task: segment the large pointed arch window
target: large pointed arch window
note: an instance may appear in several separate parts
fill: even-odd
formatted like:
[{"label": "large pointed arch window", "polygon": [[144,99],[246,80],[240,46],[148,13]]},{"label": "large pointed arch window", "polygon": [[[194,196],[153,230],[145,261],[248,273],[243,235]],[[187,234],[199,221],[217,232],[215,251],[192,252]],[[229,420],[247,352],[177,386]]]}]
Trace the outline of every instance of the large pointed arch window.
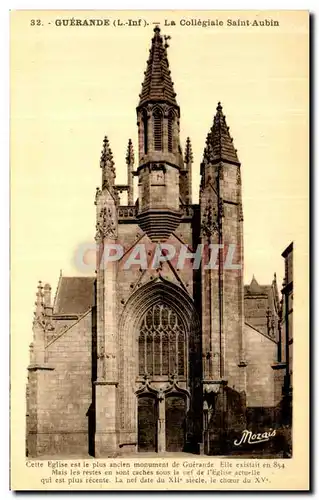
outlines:
[{"label": "large pointed arch window", "polygon": [[162,151],[163,141],[163,132],[162,128],[163,120],[162,114],[157,108],[154,112],[153,118],[154,128],[154,147],[155,151]]},{"label": "large pointed arch window", "polygon": [[186,376],[186,335],[184,327],[180,318],[175,311],[163,303],[157,303],[146,312],[140,324],[139,335],[139,375],[142,376],[146,373],[153,376],[167,376],[171,374],[176,374],[180,376]]}]

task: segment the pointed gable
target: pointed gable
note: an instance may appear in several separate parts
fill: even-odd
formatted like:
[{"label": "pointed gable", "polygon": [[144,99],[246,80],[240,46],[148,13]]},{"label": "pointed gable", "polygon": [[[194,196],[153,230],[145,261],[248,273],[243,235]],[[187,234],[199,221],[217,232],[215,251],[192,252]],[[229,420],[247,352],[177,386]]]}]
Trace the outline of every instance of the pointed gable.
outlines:
[{"label": "pointed gable", "polygon": [[174,91],[167,55],[167,48],[166,39],[163,43],[163,38],[160,34],[160,28],[155,26],[151,48],[141,92],[139,106],[140,106],[150,101],[165,101],[176,106],[176,94]]},{"label": "pointed gable", "polygon": [[245,285],[244,289],[245,317],[245,322],[249,325],[265,335],[269,336],[273,340],[278,339],[278,330],[279,308],[278,293],[276,281],[274,279],[271,285],[260,285],[254,275],[249,286]]},{"label": "pointed gable", "polygon": [[247,288],[247,293],[254,294],[254,295],[263,294],[263,290],[262,289],[258,283],[254,275],[253,276],[250,284]]}]

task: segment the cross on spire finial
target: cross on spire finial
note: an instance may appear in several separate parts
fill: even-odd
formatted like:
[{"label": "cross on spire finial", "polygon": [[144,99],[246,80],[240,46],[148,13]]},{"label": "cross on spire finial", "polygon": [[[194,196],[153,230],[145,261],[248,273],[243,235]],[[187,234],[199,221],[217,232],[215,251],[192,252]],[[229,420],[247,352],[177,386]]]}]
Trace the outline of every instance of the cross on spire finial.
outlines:
[{"label": "cross on spire finial", "polygon": [[165,49],[169,47],[168,40],[172,39],[171,38],[171,36],[164,35],[165,44],[164,45]]}]

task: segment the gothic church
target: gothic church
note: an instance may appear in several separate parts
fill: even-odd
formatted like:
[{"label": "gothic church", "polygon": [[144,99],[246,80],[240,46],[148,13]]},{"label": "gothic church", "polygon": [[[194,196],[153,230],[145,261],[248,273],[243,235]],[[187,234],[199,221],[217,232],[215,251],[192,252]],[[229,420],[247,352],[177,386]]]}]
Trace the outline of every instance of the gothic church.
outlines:
[{"label": "gothic church", "polygon": [[[277,369],[280,329],[280,303],[276,278],[266,285],[260,285],[254,277],[247,287],[243,281],[244,252],[241,166],[220,102],[207,137],[202,159],[199,204],[192,204],[192,149],[189,137],[183,149],[180,140],[180,111],[169,68],[166,41],[156,26],[137,108],[138,142],[138,162],[134,161],[133,143],[129,139],[126,159],[127,185],[115,184],[115,167],[109,142],[105,137],[100,165],[102,177],[95,196],[97,263],[95,276],[89,277],[60,277],[53,301],[50,284],[38,284],[27,388],[26,445],[28,456],[76,456],[115,457],[143,453],[183,452],[212,455],[231,453],[244,428],[259,432],[275,427],[282,384]],[[138,264],[125,269],[120,259],[103,266],[99,265],[105,244],[122,244],[125,250],[122,258],[138,244],[143,244],[150,254],[159,243],[171,244],[178,252],[185,246],[193,253],[200,243],[209,253],[214,244],[219,246],[219,256],[216,267],[186,265],[178,269],[172,260],[163,261],[155,268],[142,269]],[[236,270],[224,265],[223,248],[234,245]],[[120,205],[120,192],[127,193],[127,205]],[[138,194],[133,193],[134,177],[138,179]]]}]

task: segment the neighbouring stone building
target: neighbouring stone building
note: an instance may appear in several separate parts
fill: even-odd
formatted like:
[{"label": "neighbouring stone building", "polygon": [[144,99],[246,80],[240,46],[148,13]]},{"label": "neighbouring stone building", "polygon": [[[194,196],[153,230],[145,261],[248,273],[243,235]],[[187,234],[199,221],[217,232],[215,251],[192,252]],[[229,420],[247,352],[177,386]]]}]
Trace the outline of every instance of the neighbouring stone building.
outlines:
[{"label": "neighbouring stone building", "polygon": [[[180,112],[168,64],[166,39],[161,36],[159,27],[155,29],[137,110],[138,140],[138,163],[134,163],[133,144],[129,139],[126,161],[127,185],[116,185],[114,163],[108,139],[104,140],[101,162],[102,180],[95,197],[97,258],[96,274],[92,277],[60,277],[53,302],[50,285],[38,285],[27,385],[27,452],[28,456],[89,454],[98,457],[125,455],[141,451],[160,452],[182,451],[211,454],[234,452],[234,441],[245,428],[258,432],[280,425],[277,409],[282,397],[281,385],[282,363],[281,350],[282,308],[275,276],[269,285],[260,285],[254,277],[247,287],[243,281],[244,252],[241,166],[220,102],[207,137],[202,160],[199,204],[192,204],[192,144],[187,138],[184,154],[180,142]],[[157,266],[124,265],[127,255],[138,257],[141,248],[146,248],[146,256],[151,259],[158,248],[162,249],[171,244],[178,255],[186,249],[194,258],[187,258],[184,266],[178,266],[174,260],[159,259]],[[120,244],[124,249],[122,257],[100,265],[105,247]],[[194,265],[198,244],[202,245],[206,264]],[[225,252],[233,248],[233,266],[225,265]],[[120,192],[127,192],[127,206],[120,205]],[[139,180],[136,201],[133,190],[134,175]],[[215,266],[208,265],[214,251],[218,258]]]}]

